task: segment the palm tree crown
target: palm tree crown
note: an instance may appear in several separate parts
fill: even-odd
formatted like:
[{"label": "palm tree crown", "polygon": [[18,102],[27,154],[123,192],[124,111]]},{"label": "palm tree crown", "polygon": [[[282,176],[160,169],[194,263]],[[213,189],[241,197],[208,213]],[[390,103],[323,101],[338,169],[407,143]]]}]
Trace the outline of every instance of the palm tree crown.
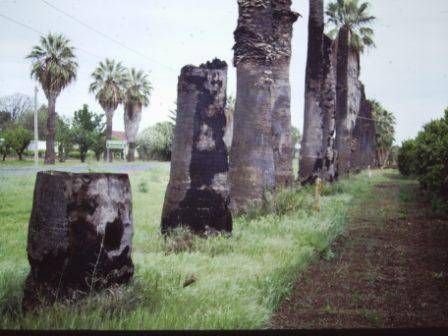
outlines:
[{"label": "palm tree crown", "polygon": [[123,101],[125,89],[127,82],[127,77],[125,69],[120,62],[116,62],[113,60],[106,58],[104,62],[100,62],[98,66],[91,75],[93,81],[90,85],[89,92],[94,93],[101,106],[105,110],[116,110],[119,104]]},{"label": "palm tree crown", "polygon": [[390,112],[383,108],[381,104],[375,100],[371,101],[373,108],[373,116],[376,122],[375,124],[376,130],[377,144],[378,148],[383,149],[389,149],[392,145],[395,138],[395,129],[396,119],[394,115]]},{"label": "palm tree crown", "polygon": [[367,2],[359,3],[359,0],[337,0],[328,4],[326,12],[325,12],[328,18],[328,23],[333,26],[329,33],[330,37],[335,38],[338,33],[340,28],[345,27],[350,31],[350,43],[352,47],[361,52],[363,52],[366,47],[374,47],[375,45],[373,39],[374,32],[369,26],[376,18],[368,13],[369,3]]},{"label": "palm tree crown", "polygon": [[64,88],[76,79],[76,72],[78,66],[74,52],[75,48],[70,45],[70,40],[66,38],[61,34],[54,34],[50,33],[46,36],[42,36],[40,40],[40,44],[33,47],[31,53],[26,57],[33,60],[32,67],[31,76],[41,83],[43,89],[47,97],[57,97]]},{"label": "palm tree crown", "polygon": [[127,103],[135,103],[140,104],[143,106],[147,106],[149,103],[149,99],[152,88],[151,82],[148,80],[147,75],[141,70],[137,70],[133,68],[129,70],[127,78],[127,89],[126,96]]}]

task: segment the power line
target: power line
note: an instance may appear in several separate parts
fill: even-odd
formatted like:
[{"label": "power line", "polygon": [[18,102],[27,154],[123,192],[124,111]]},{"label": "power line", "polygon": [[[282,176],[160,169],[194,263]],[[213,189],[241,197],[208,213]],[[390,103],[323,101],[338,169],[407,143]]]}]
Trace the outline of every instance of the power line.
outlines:
[{"label": "power line", "polygon": [[[14,19],[10,17],[8,17],[0,13],[0,17],[1,17],[9,21],[28,29],[28,30],[32,31],[37,34],[41,35],[45,35],[44,33],[30,26],[29,25]],[[88,51],[78,47],[75,48],[91,56],[101,60],[102,58]]]},{"label": "power line", "polygon": [[357,116],[357,118],[362,119],[369,120],[377,122],[380,122],[389,123],[386,121],[373,119],[364,117]]},{"label": "power line", "polygon": [[58,8],[52,4],[45,0],[40,1],[57,11],[70,18],[79,24],[96,33],[106,38],[136,54],[146,59],[151,62],[155,63],[173,71],[177,72],[178,71],[169,66],[152,59],[140,52],[134,49],[129,47],[120,41],[108,35],[89,25],[80,20],[68,13]]}]

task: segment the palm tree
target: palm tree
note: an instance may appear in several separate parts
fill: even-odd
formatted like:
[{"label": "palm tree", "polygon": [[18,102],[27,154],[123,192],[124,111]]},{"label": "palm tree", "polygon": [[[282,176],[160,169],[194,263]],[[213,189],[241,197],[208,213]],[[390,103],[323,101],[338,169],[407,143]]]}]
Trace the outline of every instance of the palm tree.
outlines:
[{"label": "palm tree", "polygon": [[338,0],[328,4],[326,12],[325,12],[328,18],[328,23],[334,27],[329,31],[329,35],[331,38],[335,38],[343,27],[347,29],[349,33],[349,42],[350,46],[361,53],[368,47],[374,47],[375,45],[373,39],[374,32],[369,26],[376,18],[368,13],[369,5],[368,1],[360,4],[359,0]]},{"label": "palm tree", "polygon": [[275,188],[275,168],[273,148],[272,121],[273,94],[272,57],[271,49],[264,46],[269,46],[273,36],[272,25],[272,7],[270,1],[260,1],[266,8],[251,1],[238,1],[239,14],[237,27],[234,33],[235,42],[234,49],[234,64],[236,68],[236,94],[233,136],[231,147],[229,176],[232,210],[236,213],[244,212],[253,206],[263,204]]},{"label": "palm tree", "polygon": [[49,34],[40,38],[40,44],[33,46],[32,50],[27,57],[32,60],[31,77],[36,79],[40,83],[48,101],[48,110],[47,127],[48,133],[46,143],[45,164],[55,164],[55,148],[56,99],[63,89],[76,79],[76,73],[78,66],[74,52],[74,47],[70,45],[70,40],[65,37],[61,34]]},{"label": "palm tree", "polygon": [[321,101],[323,82],[323,67],[324,55],[323,51],[324,34],[324,7],[323,0],[309,0],[309,6],[310,10],[308,28],[308,48],[305,85],[305,99],[304,120],[303,135],[300,154],[299,178],[301,183],[313,183],[318,174],[322,168],[323,160],[323,130],[324,118]]},{"label": "palm tree", "polygon": [[349,121],[355,119],[360,109],[359,103],[361,95],[359,77],[360,68],[359,55],[368,47],[374,47],[373,36],[373,31],[369,26],[376,18],[368,13],[369,2],[360,3],[359,0],[337,0],[328,4],[326,12],[330,26],[333,26],[329,34],[337,39],[337,61],[336,70],[337,74],[336,95],[336,130],[335,145],[338,156],[337,170],[340,177],[350,173],[352,170],[351,164],[352,160],[352,143],[353,123]]},{"label": "palm tree", "polygon": [[392,145],[395,139],[395,129],[396,119],[394,115],[390,112],[383,108],[379,102],[372,100],[371,102],[373,109],[373,119],[375,119],[376,138],[377,152],[377,157],[378,163],[382,168],[386,165]]},{"label": "palm tree", "polygon": [[[127,78],[125,69],[120,62],[116,62],[113,60],[106,58],[104,62],[100,62],[98,66],[91,75],[93,81],[90,85],[89,92],[94,93],[96,98],[105,112],[106,116],[106,141],[112,139],[113,121],[113,115],[119,104],[124,100],[125,88],[127,82]],[[114,158],[109,153],[109,149],[105,153],[105,159],[109,158],[110,162]]]},{"label": "palm tree", "polygon": [[291,187],[294,181],[293,166],[293,151],[291,135],[291,113],[290,106],[291,98],[290,73],[291,45],[293,30],[293,24],[298,19],[299,14],[291,10],[291,1],[277,0],[273,0],[273,17],[272,21],[273,29],[273,41],[274,59],[271,67],[273,80],[272,130],[273,140],[273,148],[275,172],[275,186],[279,189],[283,187]]},{"label": "palm tree", "polygon": [[145,73],[141,70],[137,70],[133,68],[128,72],[124,119],[125,129],[129,147],[127,158],[130,162],[135,160],[135,155],[136,141],[139,125],[141,118],[142,107],[149,105],[149,98],[152,90],[152,86]]}]

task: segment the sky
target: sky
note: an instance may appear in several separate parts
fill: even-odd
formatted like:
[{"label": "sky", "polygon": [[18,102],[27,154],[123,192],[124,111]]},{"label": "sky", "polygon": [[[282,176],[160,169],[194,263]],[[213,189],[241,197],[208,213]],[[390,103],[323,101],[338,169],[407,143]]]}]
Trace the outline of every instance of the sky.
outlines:
[{"label": "sky", "polygon": [[[0,97],[18,92],[32,96],[34,87],[38,84],[30,78],[30,60],[24,58],[38,41],[40,33],[56,32],[65,34],[77,49],[79,67],[77,80],[62,92],[57,101],[57,113],[69,117],[86,102],[95,112],[102,112],[101,108],[89,92],[90,74],[102,59],[107,57],[122,61],[125,66],[138,68],[149,72],[149,77],[154,88],[149,105],[143,112],[140,130],[161,121],[168,120],[169,111],[175,108],[177,80],[181,68],[187,64],[198,65],[215,57],[221,58],[229,64],[227,93],[235,96],[236,84],[236,71],[232,64],[233,32],[236,26],[238,13],[236,0],[0,0]],[[448,0],[370,0],[371,5],[370,12],[378,18],[374,24],[376,48],[368,50],[361,58],[361,79],[365,85],[367,96],[381,102],[385,108],[394,113],[397,119],[396,134],[396,143],[415,136],[424,124],[433,119],[440,118],[448,104]],[[291,102],[292,124],[302,130],[303,124],[304,82],[307,40],[308,0],[293,0],[293,9],[302,15],[295,24],[292,43],[291,78],[292,97]],[[116,110],[113,122],[115,130],[123,130],[123,106]],[[47,103],[40,88],[38,96],[39,103]],[[7,20],[5,16],[26,26]]]}]

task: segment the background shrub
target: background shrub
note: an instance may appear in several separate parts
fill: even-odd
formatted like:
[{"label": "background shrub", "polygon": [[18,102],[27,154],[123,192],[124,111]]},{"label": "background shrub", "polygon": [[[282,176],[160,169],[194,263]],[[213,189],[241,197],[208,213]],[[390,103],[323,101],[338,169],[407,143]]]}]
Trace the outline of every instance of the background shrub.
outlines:
[{"label": "background shrub", "polygon": [[172,122],[162,122],[147,128],[140,133],[137,139],[137,149],[139,156],[142,160],[150,160],[169,161],[171,158],[171,149],[173,137],[174,129]]},{"label": "background shrub", "polygon": [[401,174],[405,176],[409,176],[411,174],[415,173],[415,168],[414,161],[416,144],[416,140],[405,140],[402,144],[398,152],[398,156],[397,160],[398,168]]},{"label": "background shrub", "polygon": [[442,212],[448,212],[448,108],[446,108],[444,117],[440,119],[432,121],[425,125],[414,141],[404,142],[400,150],[401,156],[399,160],[401,167],[400,172],[405,175],[411,173],[415,173],[420,183],[421,187],[428,195],[435,210]]}]

